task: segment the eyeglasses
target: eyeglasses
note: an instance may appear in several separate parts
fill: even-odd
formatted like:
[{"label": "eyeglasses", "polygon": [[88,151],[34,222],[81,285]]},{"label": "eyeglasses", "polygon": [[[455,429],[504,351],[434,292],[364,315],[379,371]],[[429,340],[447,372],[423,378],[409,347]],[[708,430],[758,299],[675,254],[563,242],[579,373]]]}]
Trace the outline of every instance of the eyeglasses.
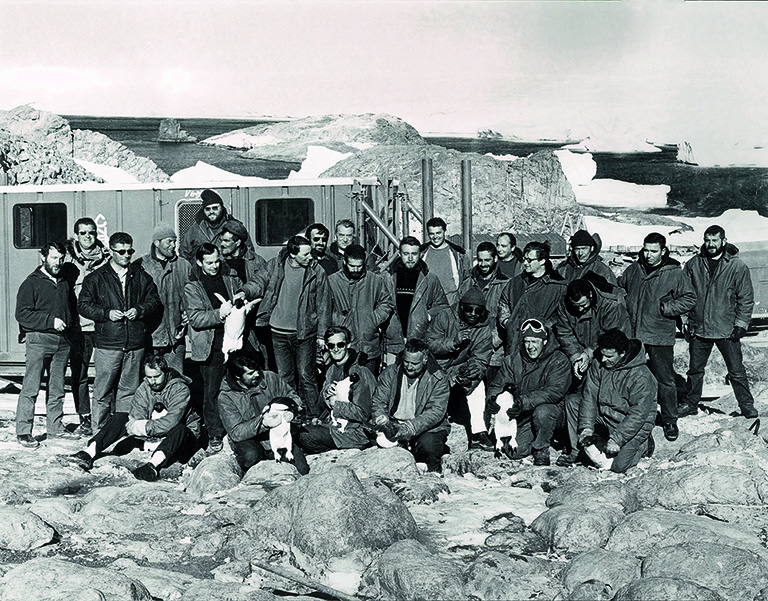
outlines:
[{"label": "eyeglasses", "polygon": [[523,263],[530,263],[538,261],[542,260],[537,257],[529,258],[531,257],[524,257],[523,259]]},{"label": "eyeglasses", "polygon": [[82,236],[86,236],[86,235],[90,236],[94,236],[96,235],[96,231],[95,230],[91,231],[90,230],[88,231],[78,231],[78,235]]},{"label": "eyeglasses", "polygon": [[544,324],[537,319],[528,319],[524,321],[521,327],[521,331],[525,331],[527,329],[531,329],[535,332],[539,333],[541,332],[545,332],[545,328]]},{"label": "eyeglasses", "polygon": [[470,315],[474,315],[479,316],[483,315],[487,308],[481,306],[467,305],[461,305],[461,308],[464,313]]},{"label": "eyeglasses", "polygon": [[341,349],[345,348],[348,344],[345,342],[340,342],[336,343],[326,343],[326,347],[330,350]]},{"label": "eyeglasses", "polygon": [[127,254],[127,255],[131,256],[135,253],[135,249],[131,248],[132,249],[120,249],[120,250],[112,248],[111,251],[122,256]]}]

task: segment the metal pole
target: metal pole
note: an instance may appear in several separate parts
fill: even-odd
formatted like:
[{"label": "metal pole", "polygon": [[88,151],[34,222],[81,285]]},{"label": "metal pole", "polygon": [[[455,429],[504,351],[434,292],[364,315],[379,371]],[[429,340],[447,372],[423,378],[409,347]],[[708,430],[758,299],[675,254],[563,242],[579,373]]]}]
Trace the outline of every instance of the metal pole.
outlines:
[{"label": "metal pole", "polygon": [[472,240],[472,196],[471,173],[471,160],[461,160],[461,193],[462,215],[462,235],[463,245],[469,256],[472,254],[471,246]]},{"label": "metal pole", "polygon": [[430,220],[434,215],[433,184],[433,164],[431,158],[422,159],[422,200],[423,234],[426,239],[426,222]]}]

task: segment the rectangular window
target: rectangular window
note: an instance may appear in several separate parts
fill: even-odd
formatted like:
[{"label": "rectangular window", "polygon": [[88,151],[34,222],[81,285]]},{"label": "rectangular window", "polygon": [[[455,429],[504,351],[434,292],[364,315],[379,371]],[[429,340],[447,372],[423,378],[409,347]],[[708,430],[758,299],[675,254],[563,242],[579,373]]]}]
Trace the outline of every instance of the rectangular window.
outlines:
[{"label": "rectangular window", "polygon": [[260,246],[270,246],[283,245],[291,237],[298,234],[303,234],[306,227],[314,222],[314,204],[311,198],[279,198],[277,199],[260,199],[256,201],[256,234],[254,238],[254,243]]},{"label": "rectangular window", "polygon": [[67,206],[63,203],[19,204],[13,206],[13,219],[14,247],[21,249],[39,249],[48,242],[53,241],[65,243],[68,237],[67,214]]}]

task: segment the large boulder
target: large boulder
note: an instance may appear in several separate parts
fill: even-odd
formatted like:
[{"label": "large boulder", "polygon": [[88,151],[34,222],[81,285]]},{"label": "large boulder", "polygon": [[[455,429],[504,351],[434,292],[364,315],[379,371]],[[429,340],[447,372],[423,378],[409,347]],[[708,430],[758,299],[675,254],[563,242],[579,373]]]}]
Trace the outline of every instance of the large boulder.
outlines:
[{"label": "large boulder", "polygon": [[411,539],[397,542],[390,546],[377,561],[376,574],[383,599],[415,601],[445,599],[458,600],[467,598],[460,566],[452,561],[440,557],[432,553],[420,543]]},{"label": "large boulder", "polygon": [[562,581],[567,590],[573,591],[580,585],[590,581],[609,586],[611,590],[615,591],[641,576],[641,561],[636,557],[626,554],[607,551],[603,549],[595,549],[576,556],[562,573]]},{"label": "large boulder", "polygon": [[681,578],[715,591],[728,601],[739,601],[743,599],[753,599],[764,587],[768,586],[768,559],[751,551],[731,545],[712,543],[702,544],[698,541],[660,548],[648,555],[643,561],[642,571],[644,577]]},{"label": "large boulder", "polygon": [[391,145],[396,144],[425,145],[424,141],[417,131],[403,120],[388,114],[348,114],[334,114],[311,116],[282,123],[262,124],[223,134],[206,139],[202,143],[243,149],[247,150],[246,156],[253,158],[294,162],[301,162],[306,159],[308,146],[322,146],[340,152],[353,152],[375,145],[384,144]]},{"label": "large boulder", "polygon": [[531,525],[531,529],[539,534],[553,547],[565,550],[571,553],[580,553],[603,546],[609,538],[615,526],[623,520],[624,514],[621,507],[616,505],[607,505],[597,508],[580,505],[561,505],[549,509],[536,518]]},{"label": "large boulder", "polygon": [[242,485],[255,486],[261,486],[268,490],[293,482],[301,477],[295,465],[286,462],[268,461],[260,461],[249,469],[244,476],[241,482]]},{"label": "large boulder", "polygon": [[705,517],[662,510],[643,510],[628,515],[614,529],[605,545],[605,549],[641,557],[645,557],[661,548],[689,542],[701,545],[716,544],[726,544],[752,551],[765,558],[767,553],[756,536],[743,528]]},{"label": "large boulder", "polygon": [[724,601],[722,596],[707,588],[686,580],[675,578],[666,578],[650,577],[636,580],[626,585],[617,591],[612,601],[644,601],[653,600],[676,601]]},{"label": "large boulder", "polygon": [[62,117],[53,113],[36,109],[29,105],[22,105],[10,110],[0,110],[0,135],[8,135],[42,146],[49,148],[56,153],[67,156],[72,156],[72,133],[68,122]]},{"label": "large boulder", "polygon": [[624,483],[616,480],[601,480],[593,482],[585,482],[580,479],[574,479],[555,489],[548,497],[546,503],[550,508],[562,505],[578,505],[591,508],[602,507],[608,505],[620,507],[626,513],[630,513],[639,509],[640,505],[635,491]]},{"label": "large boulder", "polygon": [[0,549],[4,549],[20,551],[28,551],[49,543],[54,537],[54,530],[39,517],[27,510],[13,507],[0,506]]},{"label": "large boulder", "polygon": [[53,148],[45,145],[14,136],[7,136],[0,131],[0,185],[22,185],[61,184],[80,183],[90,181],[103,182],[74,161],[71,156],[63,155]]},{"label": "large boulder", "polygon": [[500,552],[508,552],[516,554],[530,554],[548,551],[549,544],[538,534],[532,531],[525,523],[523,518],[512,513],[502,513],[487,519],[483,525],[483,530],[493,533],[484,540],[485,546]]},{"label": "large boulder", "polygon": [[552,563],[538,557],[531,557],[509,553],[503,553],[495,551],[484,551],[471,561],[465,569],[466,591],[471,597],[488,601],[502,599],[531,599],[536,598],[549,599],[558,598],[562,588],[557,581],[556,575],[558,568]]},{"label": "large boulder", "polygon": [[242,533],[235,545],[237,553],[245,559],[255,556],[266,546],[273,545],[289,549],[300,567],[311,573],[321,572],[330,565],[346,564],[362,570],[376,555],[398,540],[413,538],[418,530],[415,521],[401,500],[384,485],[374,480],[360,480],[350,468],[341,467],[316,475],[311,474],[274,490],[254,506],[248,517],[241,525]]},{"label": "large boulder", "polygon": [[190,472],[184,472],[183,483],[187,492],[197,498],[203,498],[209,496],[213,496],[235,487],[242,481],[242,471],[233,455],[229,453],[218,453],[205,458]]},{"label": "large boulder", "polygon": [[103,599],[107,601],[150,601],[152,597],[144,585],[139,581],[107,568],[93,568],[58,559],[42,558],[28,561],[13,568],[4,576],[2,590],[2,601],[29,601],[32,597],[37,601],[48,601],[74,599],[85,601],[87,599]]},{"label": "large boulder", "polygon": [[323,177],[350,177],[377,176],[383,180],[390,178],[398,180],[414,206],[420,207],[422,199],[422,159],[433,159],[433,183],[434,213],[450,223],[461,223],[461,160],[471,160],[472,199],[473,205],[473,232],[477,234],[488,233],[497,234],[502,228],[512,231],[535,232],[560,231],[566,213],[578,217],[581,213],[572,189],[556,156],[550,151],[540,151],[528,157],[509,162],[474,153],[465,153],[433,145],[410,145],[378,146],[362,151],[338,163],[323,173]]}]

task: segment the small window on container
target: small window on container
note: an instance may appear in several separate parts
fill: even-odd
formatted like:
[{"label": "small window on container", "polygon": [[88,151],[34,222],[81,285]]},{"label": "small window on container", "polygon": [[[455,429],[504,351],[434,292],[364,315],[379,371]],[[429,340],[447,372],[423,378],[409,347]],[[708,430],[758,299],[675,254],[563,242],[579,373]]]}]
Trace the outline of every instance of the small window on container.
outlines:
[{"label": "small window on container", "polygon": [[14,247],[21,249],[39,249],[49,241],[66,242],[68,237],[67,208],[64,203],[38,203],[34,204],[19,204],[13,206],[13,219]]},{"label": "small window on container", "polygon": [[307,226],[314,222],[314,204],[311,198],[279,198],[277,199],[260,199],[256,201],[256,230],[253,242],[260,246],[270,246],[283,245],[292,236],[303,233]]}]

